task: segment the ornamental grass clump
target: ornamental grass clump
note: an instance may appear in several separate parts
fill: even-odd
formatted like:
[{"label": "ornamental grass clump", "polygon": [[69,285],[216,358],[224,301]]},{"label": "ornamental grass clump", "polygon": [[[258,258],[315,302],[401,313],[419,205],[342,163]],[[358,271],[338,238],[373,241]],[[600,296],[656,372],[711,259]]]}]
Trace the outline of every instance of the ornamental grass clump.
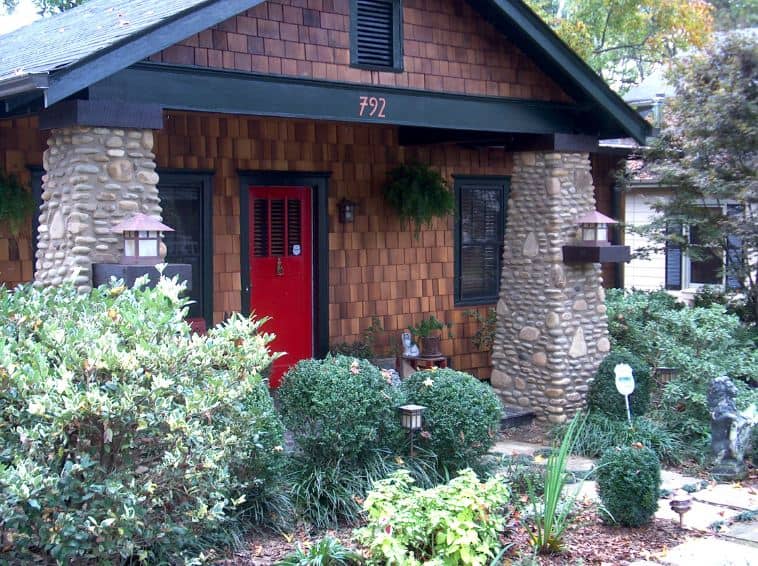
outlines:
[{"label": "ornamental grass clump", "polygon": [[502,414],[502,408],[499,399],[490,387],[469,374],[449,369],[416,372],[402,382],[401,387],[408,402],[426,407],[423,417],[423,428],[416,442],[421,448],[436,455],[438,468],[444,473],[478,465],[482,457],[487,454],[494,443]]},{"label": "ornamental grass clump", "polygon": [[184,320],[187,301],[179,297],[183,289],[175,282],[162,278],[154,289],[145,288],[142,280],[132,290],[112,284],[82,295],[70,285],[40,289],[24,286],[12,291],[0,288],[0,530],[3,536],[3,556],[13,562],[54,560],[60,563],[125,563],[135,560],[153,563],[190,563],[215,544],[228,543],[240,533],[242,517],[269,518],[287,502],[275,488],[280,485],[282,429],[260,373],[272,362],[268,347],[272,337],[261,332],[261,322],[235,316],[203,337],[193,336]]},{"label": "ornamental grass clump", "polygon": [[600,460],[596,471],[598,492],[603,504],[601,515],[606,522],[623,526],[636,527],[648,523],[657,511],[660,494],[660,463],[654,452],[640,443],[632,446],[607,449]]}]

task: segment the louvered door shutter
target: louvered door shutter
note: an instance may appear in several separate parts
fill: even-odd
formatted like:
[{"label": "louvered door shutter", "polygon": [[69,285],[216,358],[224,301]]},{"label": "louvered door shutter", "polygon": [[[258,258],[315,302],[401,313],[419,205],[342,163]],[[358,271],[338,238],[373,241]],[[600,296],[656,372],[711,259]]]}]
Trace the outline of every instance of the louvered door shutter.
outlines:
[{"label": "louvered door shutter", "polygon": [[400,65],[400,15],[399,0],[353,0],[353,6],[351,22],[351,41],[352,63],[359,66],[378,67],[397,69]]},{"label": "louvered door shutter", "polygon": [[[665,246],[665,288],[671,290],[678,290],[682,289],[682,252],[681,247],[677,244],[667,240]],[[666,231],[667,235],[672,234],[681,235],[682,231],[682,223],[670,222],[666,226]]]}]

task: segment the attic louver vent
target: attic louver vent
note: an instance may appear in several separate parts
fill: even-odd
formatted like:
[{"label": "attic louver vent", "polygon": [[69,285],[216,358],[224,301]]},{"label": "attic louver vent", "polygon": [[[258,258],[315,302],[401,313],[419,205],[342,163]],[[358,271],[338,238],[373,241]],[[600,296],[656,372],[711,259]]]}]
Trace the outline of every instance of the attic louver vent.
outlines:
[{"label": "attic louver vent", "polygon": [[375,67],[386,67],[392,69],[399,67],[399,0],[354,0],[352,28],[353,57],[352,63],[356,65]]}]

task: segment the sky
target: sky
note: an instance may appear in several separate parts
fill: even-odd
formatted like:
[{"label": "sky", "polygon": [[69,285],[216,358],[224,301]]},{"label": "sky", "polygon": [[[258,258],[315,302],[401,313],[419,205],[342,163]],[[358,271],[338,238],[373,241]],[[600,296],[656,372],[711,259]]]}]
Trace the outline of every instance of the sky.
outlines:
[{"label": "sky", "polygon": [[0,8],[0,35],[8,33],[33,21],[39,17],[36,11],[36,7],[31,0],[20,0],[19,4],[15,10],[11,15],[6,14],[4,9]]}]

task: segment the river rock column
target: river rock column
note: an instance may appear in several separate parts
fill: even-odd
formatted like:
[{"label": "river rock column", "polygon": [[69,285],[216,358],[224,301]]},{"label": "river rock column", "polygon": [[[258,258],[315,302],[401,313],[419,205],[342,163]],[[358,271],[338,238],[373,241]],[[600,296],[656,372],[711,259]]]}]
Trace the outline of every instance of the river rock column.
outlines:
[{"label": "river rock column", "polygon": [[595,209],[594,191],[588,153],[537,153],[515,154],[509,202],[500,298],[497,307],[497,331],[493,354],[492,384],[506,404],[532,409],[541,422],[562,423],[585,404],[588,385],[602,359],[610,349],[600,264],[563,264],[562,246],[575,241],[578,229],[576,218]]},{"label": "river rock column", "polygon": [[91,289],[91,263],[113,263],[119,260],[123,251],[123,239],[121,235],[112,233],[111,229],[124,218],[139,212],[161,219],[161,210],[158,189],[152,130],[85,127],[52,129],[43,158],[44,169],[42,203],[40,215],[35,281],[39,285],[56,285],[70,280],[82,293]]}]

